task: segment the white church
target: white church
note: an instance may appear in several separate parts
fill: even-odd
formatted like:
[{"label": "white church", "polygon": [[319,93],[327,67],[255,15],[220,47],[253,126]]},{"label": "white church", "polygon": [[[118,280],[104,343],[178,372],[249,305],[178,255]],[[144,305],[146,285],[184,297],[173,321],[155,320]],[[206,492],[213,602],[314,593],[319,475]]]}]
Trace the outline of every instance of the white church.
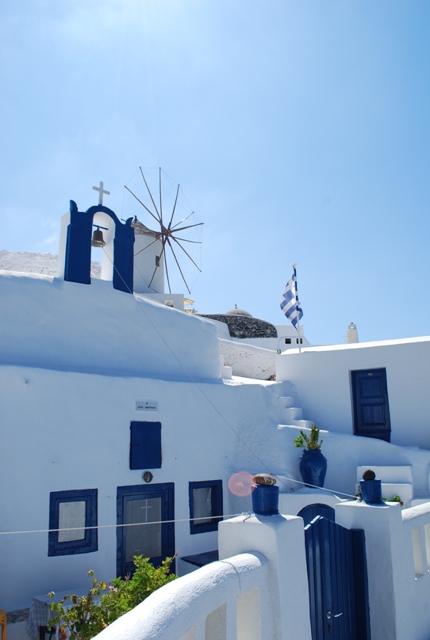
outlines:
[{"label": "white church", "polygon": [[[312,346],[292,327],[275,327],[239,309],[205,316],[184,312],[184,293],[166,293],[163,253],[170,226],[154,232],[134,218],[122,222],[104,203],[101,182],[99,203],[81,212],[73,200],[62,221],[56,273],[36,273],[27,257],[0,252],[0,372],[1,378],[0,607],[8,613],[8,640],[42,637],[49,615],[47,593],[87,592],[89,568],[103,581],[127,574],[137,553],[156,563],[176,553],[175,572],[181,577],[157,592],[102,633],[107,638],[174,640],[230,639],[247,640],[345,638],[349,640],[428,640],[430,636],[430,468],[429,387],[430,337],[372,343]],[[327,470],[324,487],[305,486],[299,471],[300,450],[293,444],[301,429],[306,434],[314,422],[320,427]],[[279,488],[279,513],[262,513],[252,505],[252,476],[261,472],[273,474]],[[357,501],[357,485],[365,469],[374,470],[385,501]],[[104,247],[100,278],[91,274],[91,242]]]}]

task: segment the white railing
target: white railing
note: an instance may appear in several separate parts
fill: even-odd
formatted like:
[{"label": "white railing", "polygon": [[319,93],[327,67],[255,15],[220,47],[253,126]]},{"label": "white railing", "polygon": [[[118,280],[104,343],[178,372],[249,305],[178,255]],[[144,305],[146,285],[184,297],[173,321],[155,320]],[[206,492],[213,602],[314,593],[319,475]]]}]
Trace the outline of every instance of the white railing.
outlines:
[{"label": "white railing", "polygon": [[430,502],[428,502],[402,511],[402,518],[405,540],[408,541],[412,551],[414,570],[416,580],[424,576],[428,582],[428,587],[430,587]]},{"label": "white railing", "polygon": [[[400,575],[402,579],[394,582],[394,589],[400,591],[398,600],[401,604],[397,608],[396,615],[407,620],[413,610],[414,627],[417,631],[428,633],[430,629],[430,625],[428,617],[428,604],[430,597],[430,503],[428,502],[402,511],[402,531],[401,542],[396,539],[397,549],[393,547],[393,560],[394,578]],[[410,627],[403,637],[419,637],[410,635],[412,631]],[[402,627],[402,620],[397,623]]]},{"label": "white railing", "polygon": [[266,558],[260,553],[252,552],[238,555],[206,566],[172,582],[156,591],[137,607],[117,620],[97,636],[98,640],[270,640],[275,637],[273,627],[273,613],[269,596],[268,564]]}]

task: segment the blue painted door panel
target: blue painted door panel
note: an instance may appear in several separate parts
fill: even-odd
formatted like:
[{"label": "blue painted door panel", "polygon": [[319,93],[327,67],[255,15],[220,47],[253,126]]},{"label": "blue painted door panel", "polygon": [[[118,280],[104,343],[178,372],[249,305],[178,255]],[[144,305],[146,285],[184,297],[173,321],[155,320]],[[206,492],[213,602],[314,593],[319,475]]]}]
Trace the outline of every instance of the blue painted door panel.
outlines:
[{"label": "blue painted door panel", "polygon": [[389,442],[391,432],[387,382],[386,371],[384,367],[380,369],[360,370],[351,372],[351,378],[354,418],[354,434],[357,435],[381,439]]},{"label": "blue painted door panel", "polygon": [[165,558],[173,556],[175,552],[174,531],[174,483],[164,483],[163,484],[126,486],[117,488],[117,524],[130,526],[118,526],[117,531],[117,574],[123,576],[134,573],[133,555],[142,555],[149,558],[153,565],[158,567]]},{"label": "blue painted door panel", "polygon": [[[363,545],[361,559],[364,564],[361,568],[358,564],[354,565],[354,544],[360,548],[360,541],[364,544],[364,537],[356,536],[354,541],[352,532],[321,516],[316,516],[305,528],[305,538],[309,586],[312,640],[371,640],[368,631],[367,576],[365,569],[365,550]],[[365,618],[358,625],[357,618],[358,614]],[[360,596],[357,600],[357,583],[360,590]],[[359,626],[360,634],[356,633]]]},{"label": "blue painted door panel", "polygon": [[305,526],[311,522],[316,516],[322,516],[331,521],[335,522],[335,512],[334,508],[322,503],[314,503],[308,505],[299,511],[297,515],[303,518]]}]

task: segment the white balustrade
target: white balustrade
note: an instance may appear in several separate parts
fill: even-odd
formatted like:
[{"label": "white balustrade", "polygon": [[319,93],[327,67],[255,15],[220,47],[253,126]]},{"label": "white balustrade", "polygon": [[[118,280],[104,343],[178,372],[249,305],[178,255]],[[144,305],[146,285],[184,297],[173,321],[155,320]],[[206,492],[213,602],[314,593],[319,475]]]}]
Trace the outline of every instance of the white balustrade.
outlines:
[{"label": "white balustrade", "polygon": [[238,555],[222,561],[212,563],[201,568],[160,588],[134,609],[113,623],[97,636],[98,640],[262,640],[272,640],[271,624],[272,612],[269,598],[268,565],[266,558],[261,553],[253,552]]},{"label": "white balustrade", "polygon": [[[425,588],[429,596],[430,582],[430,502],[428,502],[402,511],[402,518],[405,548],[413,551],[411,556],[409,552],[409,561],[413,560],[415,582],[417,583],[415,589]],[[425,577],[424,581],[418,580]],[[412,570],[410,574],[412,577]]]}]

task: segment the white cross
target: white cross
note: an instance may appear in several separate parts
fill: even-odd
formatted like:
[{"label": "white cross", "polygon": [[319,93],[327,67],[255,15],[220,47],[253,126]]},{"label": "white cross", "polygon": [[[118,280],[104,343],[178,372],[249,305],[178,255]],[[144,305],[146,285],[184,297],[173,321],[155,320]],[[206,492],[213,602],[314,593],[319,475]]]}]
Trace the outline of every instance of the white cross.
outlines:
[{"label": "white cross", "polygon": [[99,191],[99,203],[97,204],[103,205],[103,194],[110,195],[110,192],[102,189],[104,185],[102,181],[100,181],[99,186],[100,187],[97,187],[93,186],[93,190]]},{"label": "white cross", "polygon": [[147,499],[145,500],[146,504],[147,505],[143,506],[139,507],[143,510],[145,510],[145,522],[148,522],[148,510],[152,508],[152,506],[148,506],[148,501]]}]

